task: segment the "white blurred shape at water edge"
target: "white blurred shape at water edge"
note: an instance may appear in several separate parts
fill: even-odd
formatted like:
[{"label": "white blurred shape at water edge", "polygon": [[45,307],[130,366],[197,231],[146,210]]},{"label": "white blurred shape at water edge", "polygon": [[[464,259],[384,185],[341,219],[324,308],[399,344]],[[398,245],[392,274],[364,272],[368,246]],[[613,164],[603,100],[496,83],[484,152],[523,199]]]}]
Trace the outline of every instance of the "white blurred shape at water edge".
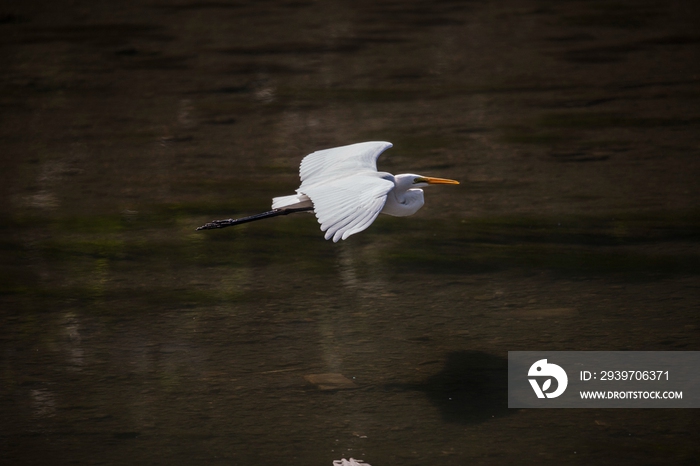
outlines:
[{"label": "white blurred shape at water edge", "polygon": [[333,461],[333,466],[372,466],[368,463],[366,463],[361,460],[355,460],[353,457],[348,460],[344,459]]}]

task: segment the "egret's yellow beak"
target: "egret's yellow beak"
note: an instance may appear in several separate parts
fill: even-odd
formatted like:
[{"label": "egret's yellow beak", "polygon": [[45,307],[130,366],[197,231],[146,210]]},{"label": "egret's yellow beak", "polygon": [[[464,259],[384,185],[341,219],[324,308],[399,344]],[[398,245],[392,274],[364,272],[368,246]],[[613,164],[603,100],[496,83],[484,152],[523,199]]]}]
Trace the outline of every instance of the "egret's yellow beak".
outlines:
[{"label": "egret's yellow beak", "polygon": [[458,181],[450,179],[446,179],[433,177],[421,177],[414,180],[417,182],[422,182],[430,184],[447,184],[456,185],[460,184]]}]

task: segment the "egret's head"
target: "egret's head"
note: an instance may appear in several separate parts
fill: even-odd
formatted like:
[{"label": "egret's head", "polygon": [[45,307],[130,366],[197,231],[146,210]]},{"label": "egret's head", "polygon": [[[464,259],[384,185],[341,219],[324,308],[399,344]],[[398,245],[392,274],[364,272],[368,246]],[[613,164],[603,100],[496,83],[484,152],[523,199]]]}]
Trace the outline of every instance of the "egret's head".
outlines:
[{"label": "egret's head", "polygon": [[411,189],[422,188],[430,185],[441,184],[445,185],[446,184],[456,185],[460,184],[458,181],[447,179],[423,176],[416,174],[399,174],[392,177],[398,191],[405,191]]},{"label": "egret's head", "polygon": [[460,184],[458,181],[450,179],[423,176],[419,175],[413,175],[413,182],[412,180],[413,187],[424,187],[430,185],[440,184],[445,185],[456,185]]}]

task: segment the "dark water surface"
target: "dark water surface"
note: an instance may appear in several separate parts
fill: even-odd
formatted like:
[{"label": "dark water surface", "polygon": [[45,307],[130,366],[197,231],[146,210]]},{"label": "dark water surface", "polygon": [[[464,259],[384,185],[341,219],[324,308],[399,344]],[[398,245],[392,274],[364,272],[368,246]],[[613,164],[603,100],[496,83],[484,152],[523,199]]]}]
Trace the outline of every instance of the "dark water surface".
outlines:
[{"label": "dark water surface", "polygon": [[[699,418],[696,410],[508,410],[506,396],[507,350],[700,350],[700,28],[700,5],[693,1],[259,1],[80,1],[4,1],[0,17],[0,464],[286,464],[327,465],[343,457],[361,458],[373,465],[560,464],[699,464]],[[389,140],[395,146],[380,159],[380,169],[460,179],[461,186],[428,188],[425,208],[411,218],[380,217],[369,230],[338,244],[324,241],[313,216],[298,214],[220,231],[193,231],[206,221],[267,211],[272,197],[294,191],[300,158],[311,151],[366,140]],[[352,390],[320,390],[303,376],[338,372],[356,384]]]}]

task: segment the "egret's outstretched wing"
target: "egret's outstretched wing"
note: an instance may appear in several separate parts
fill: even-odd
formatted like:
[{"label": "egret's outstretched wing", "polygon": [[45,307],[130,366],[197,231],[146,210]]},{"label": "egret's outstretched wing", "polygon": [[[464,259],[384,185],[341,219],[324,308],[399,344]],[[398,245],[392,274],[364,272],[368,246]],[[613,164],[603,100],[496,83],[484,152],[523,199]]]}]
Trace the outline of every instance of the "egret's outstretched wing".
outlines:
[{"label": "egret's outstretched wing", "polygon": [[367,171],[377,172],[376,162],[380,154],[392,146],[389,142],[374,141],[360,143],[313,152],[302,159],[300,167],[301,189],[307,186],[337,178],[353,175]]},{"label": "egret's outstretched wing", "polygon": [[384,178],[378,172],[367,172],[359,174],[337,177],[328,181],[323,181],[300,187],[298,192],[307,195],[313,202],[315,214],[321,226],[321,230],[326,232],[325,239],[331,239],[335,242],[362,231],[371,225],[383,208],[390,190],[394,188],[394,182]]}]

